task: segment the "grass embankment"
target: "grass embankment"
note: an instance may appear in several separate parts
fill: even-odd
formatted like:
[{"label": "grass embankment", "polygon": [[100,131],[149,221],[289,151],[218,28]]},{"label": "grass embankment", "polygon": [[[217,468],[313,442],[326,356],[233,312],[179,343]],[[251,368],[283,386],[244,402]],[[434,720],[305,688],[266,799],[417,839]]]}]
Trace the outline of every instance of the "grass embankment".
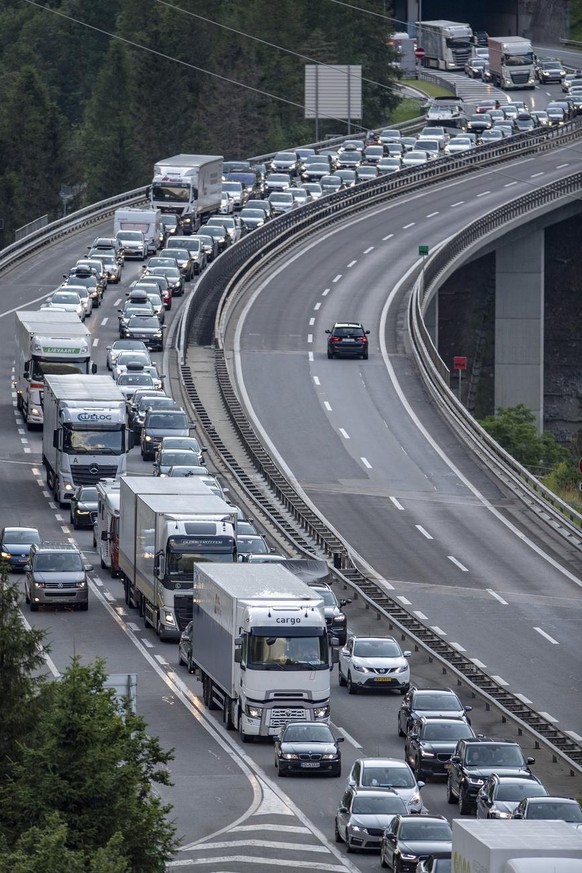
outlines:
[{"label": "grass embankment", "polygon": [[[390,119],[390,124],[396,124],[404,122],[417,117],[423,113],[424,98],[404,97],[396,108],[391,114]],[[452,97],[451,93],[439,86],[432,83],[414,79],[401,79],[400,84],[404,86],[409,86],[426,95],[426,97]]]},{"label": "grass embankment", "polygon": [[[454,96],[451,92],[440,86],[430,82],[424,81],[420,79],[406,79],[400,79],[400,84],[404,86],[408,86],[420,91],[430,97],[449,97],[453,98]],[[582,5],[582,0],[579,1]]]}]

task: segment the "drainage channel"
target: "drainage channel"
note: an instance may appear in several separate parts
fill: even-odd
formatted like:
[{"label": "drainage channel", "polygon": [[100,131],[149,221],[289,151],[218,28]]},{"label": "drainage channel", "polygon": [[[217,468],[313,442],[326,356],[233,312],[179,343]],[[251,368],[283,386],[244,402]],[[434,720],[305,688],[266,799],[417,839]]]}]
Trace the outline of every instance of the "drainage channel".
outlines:
[{"label": "drainage channel", "polygon": [[[251,503],[259,507],[293,548],[304,555],[320,551],[332,561],[336,579],[355,592],[374,610],[404,631],[422,647],[444,661],[471,683],[552,747],[561,758],[565,757],[576,767],[582,766],[582,745],[496,682],[473,662],[431,630],[386,593],[378,583],[364,574],[356,565],[346,546],[304,500],[291,484],[262,444],[246,415],[233,387],[222,349],[214,349],[214,359],[216,380],[224,408],[238,442],[237,447],[226,445],[202,402],[189,366],[180,367],[183,387],[208,441],[228,469],[228,473],[245,493]],[[259,485],[235,455],[246,457],[260,477]]]}]

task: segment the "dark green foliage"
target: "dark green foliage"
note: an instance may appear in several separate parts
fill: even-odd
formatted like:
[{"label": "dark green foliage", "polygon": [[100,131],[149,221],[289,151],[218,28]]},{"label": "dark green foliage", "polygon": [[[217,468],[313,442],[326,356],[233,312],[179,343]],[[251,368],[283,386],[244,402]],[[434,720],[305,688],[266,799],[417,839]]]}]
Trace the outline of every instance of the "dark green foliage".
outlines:
[{"label": "dark green foliage", "polygon": [[41,690],[37,729],[32,741],[23,743],[19,757],[9,769],[0,791],[1,830],[8,852],[23,852],[39,835],[49,854],[55,850],[55,839],[50,834],[61,824],[62,843],[72,854],[73,871],[77,854],[83,860],[87,871],[87,860],[101,850],[101,870],[116,869],[111,859],[119,856],[127,861],[127,870],[142,873],[155,873],[163,862],[169,860],[175,848],[174,827],[167,819],[170,810],[152,790],[152,783],[170,784],[167,766],[173,753],[163,751],[157,739],[147,736],[144,722],[127,707],[120,714],[111,690],[104,689],[105,671],[102,661],[83,667],[75,657],[61,681],[47,685]]},{"label": "dark green foliage", "polygon": [[523,404],[519,404],[514,407],[505,409],[499,408],[495,416],[491,416],[480,422],[487,432],[517,461],[534,472],[546,472],[565,458],[566,453],[564,449],[556,443],[554,436],[550,433],[539,434],[535,425],[535,415]]}]

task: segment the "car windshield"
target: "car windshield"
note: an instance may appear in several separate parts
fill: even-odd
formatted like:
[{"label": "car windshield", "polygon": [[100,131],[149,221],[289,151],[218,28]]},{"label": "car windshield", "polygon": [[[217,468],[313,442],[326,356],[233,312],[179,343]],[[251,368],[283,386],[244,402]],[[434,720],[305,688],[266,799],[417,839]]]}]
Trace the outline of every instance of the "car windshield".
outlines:
[{"label": "car windshield", "polygon": [[126,240],[131,241],[143,241],[143,233],[140,231],[124,231],[117,234],[120,241]]},{"label": "car windshield", "polygon": [[527,819],[552,820],[563,820],[569,822],[582,822],[582,809],[579,804],[575,801],[568,802],[556,800],[552,800],[548,802],[533,802],[528,804],[527,809]]},{"label": "car windshield", "polygon": [[160,454],[159,462],[160,466],[197,466],[198,464],[196,454],[191,450],[185,449],[183,450],[163,450]]},{"label": "car windshield", "polygon": [[123,351],[117,356],[117,367],[126,366],[130,363],[137,363],[145,365],[150,363],[149,355],[145,353],[137,351],[134,352],[130,351]]},{"label": "car windshield", "polygon": [[364,335],[364,331],[362,328],[354,327],[349,327],[336,327],[333,332],[333,335],[339,337],[350,338]]},{"label": "car windshield", "polygon": [[120,386],[153,386],[153,380],[151,375],[146,373],[127,373],[127,372],[120,375],[117,380],[117,384]]},{"label": "car windshield", "polygon": [[393,765],[372,765],[363,768],[362,785],[373,787],[395,787],[412,788],[416,784],[412,773],[408,767]]},{"label": "car windshield", "polygon": [[432,723],[426,724],[422,736],[423,739],[429,741],[449,741],[454,742],[459,739],[469,738],[473,736],[473,732],[469,725],[459,719],[459,723]]},{"label": "car windshield", "polygon": [[255,218],[256,219],[264,219],[265,214],[264,210],[251,208],[252,209],[243,209],[240,214],[241,219]]},{"label": "car windshield", "polygon": [[467,763],[471,766],[490,766],[513,767],[519,768],[524,766],[524,760],[520,748],[511,744],[500,744],[480,743],[477,745],[470,745],[467,749]]},{"label": "car windshield", "polygon": [[237,549],[240,554],[247,554],[252,553],[257,554],[261,553],[265,554],[268,553],[268,548],[261,536],[251,536],[245,537],[237,536]]},{"label": "car windshield", "polygon": [[129,328],[148,329],[160,330],[160,325],[157,316],[132,316],[129,320]]},{"label": "car windshield", "polygon": [[16,545],[17,544],[29,544],[42,542],[41,541],[39,533],[34,529],[12,529],[8,528],[4,530],[3,539],[4,543]]},{"label": "car windshield", "polygon": [[78,292],[61,292],[53,295],[50,302],[56,304],[73,304],[78,305],[80,302],[80,298]]},{"label": "car windshield", "polygon": [[172,398],[164,396],[159,397],[147,396],[139,399],[138,410],[142,412],[149,407],[173,407],[175,402]]},{"label": "car windshield", "polygon": [[404,821],[400,829],[400,839],[410,841],[452,841],[452,832],[449,824],[445,821],[424,821],[422,816],[415,816],[414,821],[410,820]]},{"label": "car windshield", "polygon": [[338,604],[337,600],[334,593],[328,589],[323,589],[317,588],[316,591],[322,598],[325,606],[337,606]]},{"label": "car windshield", "polygon": [[378,640],[356,640],[354,644],[354,656],[364,658],[388,658],[401,657],[402,654],[399,645],[393,640],[388,640],[380,639]]},{"label": "car windshield", "polygon": [[88,502],[97,502],[97,489],[93,487],[86,487],[82,488],[78,496],[78,500]]},{"label": "car windshield", "polygon": [[172,414],[166,413],[151,413],[148,419],[148,428],[163,429],[165,428],[170,429],[187,429],[188,427],[185,414],[183,413]]},{"label": "car windshield", "polygon": [[333,743],[335,742],[333,735],[329,727],[324,724],[291,724],[286,728],[283,738],[284,742],[310,742]]},{"label": "car windshield", "polygon": [[403,812],[405,808],[402,799],[398,796],[376,796],[356,795],[353,801],[352,808],[352,813],[362,815],[395,815]]},{"label": "car windshield", "polygon": [[454,694],[441,693],[435,692],[425,692],[419,691],[414,696],[414,708],[417,710],[431,710],[454,711],[458,711],[462,708],[458,699]]},{"label": "car windshield", "polygon": [[34,572],[81,572],[83,568],[80,554],[72,551],[60,553],[58,552],[37,554],[34,564]]},{"label": "car windshield", "polygon": [[545,796],[547,792],[541,784],[533,781],[529,782],[501,783],[495,793],[495,798],[500,801],[519,803],[523,798]]}]

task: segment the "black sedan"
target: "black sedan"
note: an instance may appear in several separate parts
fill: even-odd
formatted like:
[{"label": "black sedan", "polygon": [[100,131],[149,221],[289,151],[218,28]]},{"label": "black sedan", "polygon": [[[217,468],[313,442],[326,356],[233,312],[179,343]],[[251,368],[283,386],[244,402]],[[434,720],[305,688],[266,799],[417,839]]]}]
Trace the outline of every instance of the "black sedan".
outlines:
[{"label": "black sedan", "polygon": [[41,543],[41,538],[37,529],[24,527],[5,527],[0,535],[0,557],[2,561],[8,563],[11,570],[16,570],[23,569],[28,560],[31,545]]},{"label": "black sedan", "polygon": [[426,780],[430,776],[437,775],[446,776],[450,765],[450,758],[455,750],[458,740],[475,736],[474,731],[464,718],[434,718],[420,717],[413,722],[405,742],[405,759],[410,766],[418,780]]},{"label": "black sedan", "polygon": [[92,486],[79,486],[76,490],[71,498],[70,505],[70,522],[76,530],[83,527],[92,528],[97,515],[98,505],[98,500],[96,487]]},{"label": "black sedan", "polygon": [[381,866],[391,867],[394,873],[416,873],[418,862],[430,856],[446,855],[452,852],[452,828],[443,816],[397,815],[385,830],[381,845]]},{"label": "black sedan", "polygon": [[344,742],[344,737],[335,737],[327,724],[306,722],[295,722],[287,725],[279,736],[274,737],[275,765],[279,777],[284,777],[291,773],[326,773],[336,777],[341,777],[341,753],[338,747],[339,743]]},{"label": "black sedan", "polygon": [[[131,316],[128,321],[127,325],[123,328],[123,338],[142,340],[149,349],[162,351],[164,347],[164,326],[160,324],[158,317],[154,315],[148,316]],[[122,329],[120,325],[120,334]]]},{"label": "black sedan", "polygon": [[406,736],[411,727],[414,720],[422,716],[429,717],[441,717],[466,718],[466,714],[471,711],[472,707],[463,705],[454,691],[447,689],[419,689],[413,686],[406,695],[401,705],[398,716],[398,736]]}]

